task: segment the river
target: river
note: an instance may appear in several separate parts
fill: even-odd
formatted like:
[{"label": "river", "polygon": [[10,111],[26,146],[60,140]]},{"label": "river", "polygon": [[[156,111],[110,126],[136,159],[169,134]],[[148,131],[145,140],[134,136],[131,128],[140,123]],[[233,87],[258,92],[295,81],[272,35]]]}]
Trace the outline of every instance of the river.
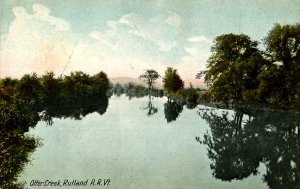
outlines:
[{"label": "river", "polygon": [[[41,182],[42,188],[72,188],[151,189],[155,188],[168,189],[197,189],[238,189],[293,188],[297,188],[299,184],[300,151],[299,132],[299,117],[280,113],[258,113],[218,109],[198,105],[196,108],[191,108],[169,101],[165,98],[152,98],[149,104],[149,97],[133,98],[112,96],[104,107],[98,107],[101,111],[89,112],[83,115],[76,109],[68,115],[53,116],[50,121],[41,121],[26,134],[40,141],[41,145],[34,150],[30,157],[30,162],[26,165],[18,178],[18,182],[26,182],[25,187],[30,188],[38,188],[37,182]],[[65,184],[73,182],[87,181],[87,186],[74,186]],[[59,182],[59,186],[50,186],[49,182]],[[94,185],[102,178],[101,186]],[[65,107],[56,107],[58,112]],[[93,186],[92,179],[96,180]]]}]

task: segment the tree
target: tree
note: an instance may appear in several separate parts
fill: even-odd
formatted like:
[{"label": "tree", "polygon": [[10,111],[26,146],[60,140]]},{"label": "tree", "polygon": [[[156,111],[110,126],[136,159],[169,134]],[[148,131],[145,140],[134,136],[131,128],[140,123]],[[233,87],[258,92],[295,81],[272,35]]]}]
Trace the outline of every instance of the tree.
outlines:
[{"label": "tree", "polygon": [[0,102],[0,131],[7,131],[17,129],[20,131],[27,132],[29,129],[29,127],[33,127],[37,124],[38,120],[38,112],[36,112],[32,111],[31,103],[27,101],[20,99],[16,95],[12,95],[9,99],[1,99]]},{"label": "tree", "polygon": [[24,188],[21,182],[17,182],[19,177],[26,165],[30,160],[30,154],[41,144],[37,140],[31,137],[24,133],[29,131],[29,127],[34,127],[38,121],[36,116],[38,116],[38,112],[32,112],[30,108],[31,103],[30,103],[19,98],[16,94],[12,94],[9,99],[2,99],[1,97],[0,104],[0,159],[0,173],[1,177],[0,182],[0,188]]},{"label": "tree", "polygon": [[31,155],[36,149],[42,145],[40,141],[34,138],[23,133],[22,131],[16,129],[11,131],[0,131],[0,143],[1,141],[0,149],[1,153],[0,158],[0,173],[1,177],[0,182],[0,188],[19,189],[25,189],[25,182],[19,182],[18,179],[22,174],[27,164],[32,160]]},{"label": "tree", "polygon": [[190,86],[187,90],[186,103],[188,104],[186,104],[188,109],[192,109],[196,107],[197,105],[198,95],[195,89],[194,88],[190,82]]},{"label": "tree", "polygon": [[157,80],[159,77],[160,79],[160,76],[156,71],[151,69],[152,70],[146,70],[145,73],[139,76],[139,79],[141,79],[145,81],[147,83],[149,91],[149,98],[150,98],[152,93],[153,85],[156,79]]},{"label": "tree", "polygon": [[28,100],[32,100],[37,101],[39,98],[41,93],[42,87],[39,79],[36,73],[31,74],[33,75],[26,74],[20,79],[18,83],[17,88],[21,96]]},{"label": "tree", "polygon": [[95,88],[97,92],[101,92],[106,93],[111,87],[112,89],[112,85],[109,80],[107,76],[107,74],[102,71],[97,74],[93,76],[92,77],[93,83],[92,81],[93,88]]},{"label": "tree", "polygon": [[[289,101],[293,100],[297,91],[297,87],[300,88],[300,73],[299,75],[300,69],[300,24],[290,25],[285,25],[275,24],[275,25],[264,40],[266,45],[266,49],[271,61],[277,64],[276,68],[272,74],[271,72],[271,77],[275,77],[272,75],[277,75],[282,82],[281,85],[275,86],[280,90],[281,94],[280,98],[285,101]],[[276,74],[273,73],[276,72]]]},{"label": "tree", "polygon": [[113,94],[114,94],[118,96],[119,96],[125,92],[125,90],[124,85],[123,87],[120,83],[116,83],[113,87],[112,90]]},{"label": "tree", "polygon": [[5,77],[7,78],[1,79],[0,86],[4,88],[15,88],[17,84],[18,80],[17,79],[13,79],[9,77]]},{"label": "tree", "polygon": [[211,49],[212,54],[208,60],[207,70],[199,73],[196,77],[201,78],[204,74],[204,80],[210,87],[209,91],[212,93],[214,100],[221,101],[226,101],[231,100],[238,101],[242,100],[244,91],[250,88],[255,88],[259,84],[255,83],[251,87],[247,86],[249,80],[256,78],[257,73],[255,73],[255,70],[259,71],[260,65],[263,59],[263,58],[260,54],[260,52],[257,48],[258,42],[254,41],[251,41],[250,37],[243,34],[235,35],[237,34],[225,34],[220,36],[216,37],[214,44]]},{"label": "tree", "polygon": [[46,74],[41,77],[41,83],[43,90],[43,97],[46,98],[53,98],[57,97],[60,93],[61,88],[59,79],[56,79],[54,76],[56,75],[52,72],[46,72]]},{"label": "tree", "polygon": [[170,67],[169,66],[165,72],[165,77],[163,79],[163,85],[164,89],[167,94],[176,93],[179,89],[183,89],[184,87],[184,83],[183,81],[178,74],[176,69],[174,69]]},{"label": "tree", "polygon": [[13,79],[9,77],[7,77],[5,78],[0,80],[0,95],[1,97],[1,93],[6,93],[6,94],[8,93],[13,94],[17,92],[17,87],[18,81],[17,79]]},{"label": "tree", "polygon": [[90,84],[91,86],[92,81],[91,77],[88,75],[80,71],[75,71],[77,72],[71,72],[70,76],[66,76],[63,81],[64,85],[63,89],[65,94],[74,95],[82,95],[87,94]]}]

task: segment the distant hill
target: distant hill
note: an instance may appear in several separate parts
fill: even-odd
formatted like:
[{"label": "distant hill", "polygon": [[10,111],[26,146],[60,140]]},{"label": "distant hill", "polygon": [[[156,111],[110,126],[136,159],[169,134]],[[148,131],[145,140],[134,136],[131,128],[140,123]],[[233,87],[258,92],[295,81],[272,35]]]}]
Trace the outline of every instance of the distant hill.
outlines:
[{"label": "distant hill", "polygon": [[[122,85],[124,85],[130,83],[141,85],[147,87],[147,84],[141,80],[137,78],[121,77],[117,77],[113,78],[110,78],[110,81],[114,84],[118,83]],[[156,88],[160,88],[161,90],[162,86],[161,81],[157,81],[154,85]]]},{"label": "distant hill", "polygon": [[123,85],[125,84],[132,83],[141,85],[146,86],[146,85],[143,81],[136,78],[122,77],[117,77],[113,78],[110,78],[110,81],[114,84],[118,83]]},{"label": "distant hill", "polygon": [[[137,78],[123,77],[113,77],[115,78],[110,78],[110,81],[114,84],[118,83],[124,85],[130,83],[137,84],[145,86],[148,86],[143,81]],[[194,88],[207,88],[203,81],[201,80],[193,79],[189,79],[191,80],[186,80],[184,81],[185,87],[189,87],[189,83],[191,83],[192,84]],[[155,83],[155,87],[160,89],[163,88],[162,81],[162,79],[160,79]]]}]

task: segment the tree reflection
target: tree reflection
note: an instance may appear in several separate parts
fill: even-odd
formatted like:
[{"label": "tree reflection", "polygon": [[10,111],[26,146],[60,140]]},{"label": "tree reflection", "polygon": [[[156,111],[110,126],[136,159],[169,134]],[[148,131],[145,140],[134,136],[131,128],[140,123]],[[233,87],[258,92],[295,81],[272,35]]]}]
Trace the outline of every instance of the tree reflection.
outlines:
[{"label": "tree reflection", "polygon": [[104,95],[98,95],[92,94],[94,95],[82,96],[67,96],[56,98],[55,99],[43,102],[42,107],[42,111],[41,118],[45,121],[50,125],[53,123],[52,119],[55,118],[72,118],[76,120],[79,120],[91,113],[96,112],[102,115],[105,113],[108,106],[108,97]]},{"label": "tree reflection", "polygon": [[300,119],[299,115],[290,115],[286,113],[273,113],[236,110],[231,116],[228,112],[218,113],[213,111],[207,112],[200,112],[200,116],[209,124],[211,131],[206,133],[202,142],[207,146],[208,156],[212,160],[211,167],[213,171],[213,176],[224,181],[230,181],[234,179],[244,179],[252,174],[256,175],[259,163],[264,163],[267,169],[263,179],[270,188],[286,188],[288,189],[299,188],[300,184],[300,139],[299,135]]},{"label": "tree reflection", "polygon": [[145,109],[148,109],[147,115],[150,116],[158,112],[158,109],[157,108],[153,106],[150,94],[149,96],[149,100],[148,105]]},{"label": "tree reflection", "polygon": [[93,112],[97,112],[101,115],[105,113],[108,106],[108,98],[105,93],[101,90],[92,89],[88,92],[85,90],[76,91],[72,93],[68,92],[56,94],[56,93],[47,92],[42,98],[38,97],[34,100],[27,98],[21,98],[15,94],[7,91],[0,88],[0,188],[24,188],[25,184],[18,182],[18,178],[25,167],[30,161],[30,156],[41,143],[36,139],[25,133],[29,131],[29,128],[33,127],[41,120],[45,120],[50,126],[53,122],[53,118],[67,118],[79,119]]},{"label": "tree reflection", "polygon": [[177,101],[168,100],[164,105],[164,111],[165,117],[168,123],[176,120],[180,113],[182,112],[183,108],[183,104],[181,103],[175,102]]}]

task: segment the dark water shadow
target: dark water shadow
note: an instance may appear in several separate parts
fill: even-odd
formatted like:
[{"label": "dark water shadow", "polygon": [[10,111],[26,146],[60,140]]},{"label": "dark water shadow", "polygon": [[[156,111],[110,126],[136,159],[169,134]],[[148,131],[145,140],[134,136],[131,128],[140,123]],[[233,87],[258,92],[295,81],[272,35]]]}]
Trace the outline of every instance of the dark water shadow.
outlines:
[{"label": "dark water shadow", "polygon": [[41,140],[30,136],[27,133],[29,129],[35,127],[39,121],[46,121],[48,125],[53,125],[53,118],[69,118],[79,120],[91,113],[96,112],[102,116],[106,111],[108,106],[108,98],[106,95],[98,94],[87,94],[85,95],[71,95],[49,96],[49,98],[45,98],[41,101],[26,101],[14,96],[0,96],[0,174],[0,188],[24,188],[26,183],[20,183],[17,179],[20,175],[26,166],[31,160],[31,155],[36,149],[42,145]]},{"label": "dark water shadow", "polygon": [[156,114],[158,112],[158,108],[154,107],[153,103],[152,102],[152,96],[149,96],[149,100],[147,106],[144,108],[142,109],[147,109],[148,111],[147,112],[147,116],[150,116]]},{"label": "dark water shadow", "polygon": [[207,154],[211,161],[210,166],[214,177],[223,181],[241,180],[250,176],[258,174],[258,168],[261,162],[266,166],[266,171],[263,175],[262,178],[269,188],[274,189],[295,189],[300,188],[300,135],[299,131],[300,125],[300,116],[295,114],[279,113],[263,112],[239,110],[235,110],[232,116],[227,112],[219,113],[215,111],[199,111],[199,115],[209,124],[211,132],[204,134],[203,139],[196,137],[196,140],[207,147]]},{"label": "dark water shadow", "polygon": [[181,103],[171,100],[167,99],[169,100],[164,104],[164,109],[165,119],[166,119],[168,123],[176,120],[179,116],[183,109],[183,106],[185,106]]},{"label": "dark water shadow", "polygon": [[43,101],[40,107],[41,112],[40,115],[41,120],[45,121],[49,125],[53,125],[53,118],[69,118],[77,120],[80,120],[87,115],[96,112],[100,115],[103,115],[106,111],[108,107],[109,101],[107,96],[103,95],[90,94],[85,96],[63,96],[52,99],[46,100],[48,101]]}]

